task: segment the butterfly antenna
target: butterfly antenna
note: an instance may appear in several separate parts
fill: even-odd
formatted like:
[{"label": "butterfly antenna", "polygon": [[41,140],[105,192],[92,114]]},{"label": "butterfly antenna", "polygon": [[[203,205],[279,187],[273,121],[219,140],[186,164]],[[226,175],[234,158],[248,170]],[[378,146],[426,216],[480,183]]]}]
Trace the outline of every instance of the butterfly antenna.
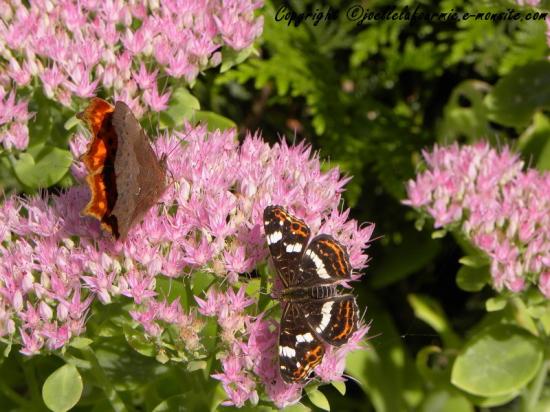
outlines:
[{"label": "butterfly antenna", "polygon": [[294,146],[296,145],[297,137],[297,129],[295,126],[294,131],[294,133],[292,141],[292,145]]},{"label": "butterfly antenna", "polygon": [[[362,311],[361,318],[360,317],[359,322],[364,322],[366,316],[367,310],[367,308],[366,308]],[[371,320],[368,325],[370,328],[370,323],[372,323],[372,320]]]},{"label": "butterfly antenna", "polygon": [[350,380],[356,383],[361,387],[362,387],[362,385],[360,381],[356,378],[351,375],[344,373],[343,372],[342,376],[349,380]]}]

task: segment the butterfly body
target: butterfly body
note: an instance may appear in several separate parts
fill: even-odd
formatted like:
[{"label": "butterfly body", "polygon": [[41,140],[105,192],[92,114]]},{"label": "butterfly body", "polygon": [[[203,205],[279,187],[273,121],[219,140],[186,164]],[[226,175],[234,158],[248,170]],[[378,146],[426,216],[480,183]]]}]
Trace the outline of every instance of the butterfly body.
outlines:
[{"label": "butterfly body", "polygon": [[318,285],[307,287],[294,286],[283,289],[280,294],[276,296],[278,300],[285,302],[293,302],[295,303],[308,301],[312,299],[320,299],[329,298],[337,295],[337,290],[335,285],[330,284],[326,285]]},{"label": "butterfly body", "polygon": [[325,352],[325,345],[339,346],[345,343],[357,328],[358,309],[353,295],[340,293],[336,286],[343,280],[349,280],[351,273],[351,267],[345,247],[329,235],[323,234],[316,236],[310,242],[310,229],[304,221],[292,215],[281,206],[268,206],[264,211],[264,227],[267,241],[275,268],[284,288],[274,295],[283,305],[279,335],[279,364],[281,377],[289,384],[305,380],[317,365],[321,362]]}]

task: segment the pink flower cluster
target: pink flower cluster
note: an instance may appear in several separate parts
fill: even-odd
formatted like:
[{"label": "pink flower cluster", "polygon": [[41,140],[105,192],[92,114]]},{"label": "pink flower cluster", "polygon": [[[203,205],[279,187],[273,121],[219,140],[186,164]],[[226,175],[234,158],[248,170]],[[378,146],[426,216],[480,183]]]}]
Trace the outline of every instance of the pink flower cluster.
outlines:
[{"label": "pink flower cluster", "polygon": [[517,4],[524,6],[524,5],[531,6],[536,6],[540,4],[540,0],[516,0]]},{"label": "pink flower cluster", "polygon": [[[319,160],[306,145],[288,146],[284,141],[271,147],[257,135],[248,135],[240,145],[234,131],[208,132],[203,126],[182,133],[163,134],[154,142],[157,155],[167,154],[169,186],[158,206],[149,211],[142,223],[133,228],[124,242],[116,242],[101,230],[97,220],[79,215],[89,198],[88,188],[83,183],[58,196],[8,197],[0,207],[0,337],[22,343],[22,352],[28,355],[58,349],[83,332],[92,301],[108,303],[114,300],[133,302],[127,321],[140,325],[143,337],[168,359],[205,359],[204,322],[217,322],[221,369],[212,376],[221,381],[228,395],[227,403],[241,406],[247,401],[254,403],[262,396],[282,406],[299,400],[301,386],[284,384],[277,373],[277,323],[257,310],[258,293],[245,294],[248,278],[240,274],[251,271],[268,257],[262,219],[264,207],[271,204],[282,204],[309,223],[313,233],[330,233],[348,248],[352,264],[357,271],[366,266],[368,256],[363,252],[371,237],[373,225],[360,228],[355,221],[348,221],[348,211],[337,211],[346,180],[335,168],[322,173]],[[341,379],[346,353],[356,348],[368,328],[363,325],[348,344],[327,354],[317,374],[323,380]],[[194,282],[197,276],[208,276],[212,283],[201,295],[187,297],[188,311],[178,299],[168,302],[159,283]],[[76,159],[85,151],[87,143],[85,136],[76,135],[71,147]],[[77,162],[72,169],[76,178],[82,182],[83,166]]]},{"label": "pink flower cluster", "polygon": [[74,97],[87,98],[95,94],[98,88],[105,89],[106,93],[126,102],[139,118],[146,109],[157,112],[166,109],[172,88],[169,78],[193,82],[201,70],[221,63],[220,48],[224,45],[236,50],[247,48],[262,31],[263,18],[254,16],[254,11],[261,6],[261,1],[243,0],[210,0],[198,2],[191,0],[110,1],[92,0],[39,0],[28,2],[11,0],[0,3],[0,142],[7,148],[24,149],[28,144],[26,88],[38,82],[48,98],[70,107]]},{"label": "pink flower cluster", "polygon": [[506,147],[499,152],[483,142],[470,146],[459,147],[457,143],[448,147],[434,147],[432,151],[423,153],[428,169],[408,183],[408,199],[404,202],[427,213],[435,219],[435,227],[458,228],[476,246],[490,257],[492,278],[495,286],[499,290],[505,287],[514,292],[522,291],[529,282],[536,284],[544,295],[550,298],[550,173],[541,173],[531,169],[523,171],[523,162]]}]

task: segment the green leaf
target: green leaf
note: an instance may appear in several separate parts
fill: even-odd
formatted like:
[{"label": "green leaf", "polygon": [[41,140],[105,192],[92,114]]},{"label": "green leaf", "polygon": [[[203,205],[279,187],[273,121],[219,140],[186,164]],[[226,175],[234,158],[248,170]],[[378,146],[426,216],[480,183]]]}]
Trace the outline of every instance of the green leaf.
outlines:
[{"label": "green leaf", "polygon": [[476,292],[481,290],[484,286],[490,282],[491,278],[488,266],[477,268],[479,267],[463,266],[459,269],[456,278],[456,282],[458,286],[463,290],[470,292]]},{"label": "green leaf", "polygon": [[408,300],[414,311],[416,317],[424,321],[439,333],[444,342],[447,347],[460,347],[460,339],[456,333],[452,329],[452,327],[439,303],[430,297],[414,294],[408,294]]},{"label": "green leaf", "polygon": [[187,307],[188,303],[188,299],[186,289],[184,283],[187,280],[180,278],[170,278],[162,276],[157,276],[155,285],[156,285],[155,289],[159,294],[170,302],[175,301],[173,300],[178,298],[183,307]]},{"label": "green leaf", "polygon": [[64,124],[64,126],[65,130],[69,130],[81,123],[80,119],[77,118],[76,115],[72,115]]},{"label": "green leaf", "polygon": [[163,401],[156,406],[153,410],[153,412],[185,412],[191,410],[187,406],[188,403],[187,396],[182,394],[183,395],[176,395],[168,398]]},{"label": "green leaf", "polygon": [[160,113],[159,129],[172,128],[183,125],[185,120],[190,120],[196,111],[200,109],[200,101],[195,97],[185,88],[178,88],[172,93],[169,106],[166,110]]},{"label": "green leaf", "polygon": [[471,255],[465,256],[459,259],[459,263],[463,264],[462,265],[474,268],[480,268],[488,265],[490,262],[489,258],[485,255],[483,254],[480,254],[476,255]]},{"label": "green leaf", "polygon": [[209,318],[206,322],[206,324],[201,331],[202,341],[204,345],[209,352],[215,351],[216,349],[217,340],[218,324],[215,318]]},{"label": "green leaf", "polygon": [[128,324],[124,324],[123,329],[126,340],[131,347],[139,353],[145,356],[152,357],[156,356],[158,351],[156,349],[155,344],[148,340],[143,333],[139,330],[135,329]]},{"label": "green leaf", "polygon": [[253,279],[249,279],[245,286],[247,286],[246,287],[245,291],[248,296],[256,298],[258,297],[261,290],[261,278],[251,278]]},{"label": "green leaf", "polygon": [[189,372],[193,372],[197,370],[202,370],[206,368],[207,366],[207,362],[202,360],[197,360],[199,361],[190,361],[187,365],[187,369]]},{"label": "green leaf", "polygon": [[67,411],[77,404],[81,396],[83,388],[82,379],[77,369],[73,365],[65,364],[50,375],[46,380],[42,388],[42,395],[44,402],[49,409],[55,412],[62,412]]},{"label": "green leaf", "polygon": [[192,291],[195,296],[200,296],[201,292],[202,292],[210,286],[215,279],[213,274],[201,271],[193,273],[192,282]]},{"label": "green leaf", "polygon": [[469,394],[466,394],[469,400],[474,404],[478,406],[486,408],[499,406],[504,405],[508,403],[512,400],[518,396],[519,392],[512,392],[512,393],[504,395],[492,397],[481,397]]},{"label": "green leaf", "polygon": [[231,48],[227,47],[222,47],[222,62],[220,70],[220,73],[223,73],[227,71],[232,67],[242,62],[254,51],[255,51],[255,47],[252,45],[244,49],[237,51]]},{"label": "green leaf", "polygon": [[346,386],[345,382],[339,381],[334,381],[330,383],[332,384],[332,386],[343,396],[345,396],[346,392]]},{"label": "green leaf", "polygon": [[490,119],[505,126],[520,127],[527,126],[536,110],[550,107],[550,62],[545,61],[531,63],[513,70],[506,76],[500,79],[494,88],[486,97],[485,102],[490,111],[489,114]]},{"label": "green leaf", "polygon": [[78,349],[82,349],[86,347],[87,347],[93,343],[93,340],[88,338],[83,337],[79,337],[77,336],[71,340],[70,345],[71,346]]},{"label": "green leaf", "polygon": [[512,325],[495,325],[481,331],[470,339],[464,346],[453,366],[451,377],[451,382],[460,389],[472,394],[487,397],[502,396],[521,389],[534,377],[542,361],[543,355],[543,347],[538,339],[523,329]]},{"label": "green leaf", "polygon": [[518,144],[525,159],[532,159],[536,165],[537,169],[543,171],[550,170],[550,119],[542,113],[535,113],[532,123],[519,138]]},{"label": "green leaf", "polygon": [[548,397],[545,398],[540,400],[535,407],[534,411],[532,412],[548,412],[550,409],[550,398]]},{"label": "green leaf", "polygon": [[231,120],[225,117],[213,112],[209,111],[196,111],[193,116],[193,120],[198,123],[201,122],[205,122],[207,125],[209,131],[214,131],[218,129],[223,131],[228,129],[237,128],[236,124]]},{"label": "green leaf", "polygon": [[318,390],[317,386],[312,385],[310,386],[306,386],[305,391],[307,393],[308,397],[312,404],[321,409],[326,411],[330,411],[330,405],[328,400],[324,394]]},{"label": "green leaf", "polygon": [[496,296],[498,297],[489,298],[486,302],[485,304],[487,312],[494,312],[499,311],[505,308],[507,304],[508,301],[506,297],[500,296]]},{"label": "green leaf", "polygon": [[27,153],[20,154],[19,158],[14,164],[14,171],[18,179],[25,185],[33,189],[50,187],[62,179],[68,171],[73,159],[70,152],[53,146],[39,145],[41,146],[29,149]]},{"label": "green leaf", "polygon": [[474,407],[467,398],[456,390],[451,388],[441,387],[429,392],[419,409],[420,412],[438,412],[442,411],[449,412],[474,412]]},{"label": "green leaf", "polygon": [[433,231],[431,235],[432,239],[437,239],[442,238],[447,234],[447,230],[446,229],[443,229],[439,230]]},{"label": "green leaf", "polygon": [[288,406],[282,409],[281,412],[310,412],[311,410],[310,408],[301,403],[296,403],[296,404]]}]

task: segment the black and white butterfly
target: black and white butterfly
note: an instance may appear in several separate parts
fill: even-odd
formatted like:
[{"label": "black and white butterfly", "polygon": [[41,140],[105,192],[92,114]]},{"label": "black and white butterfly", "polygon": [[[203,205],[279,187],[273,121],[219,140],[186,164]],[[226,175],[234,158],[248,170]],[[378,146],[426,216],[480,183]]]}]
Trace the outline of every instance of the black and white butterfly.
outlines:
[{"label": "black and white butterfly", "polygon": [[309,244],[310,230],[306,223],[292,215],[281,206],[268,206],[264,211],[264,225],[266,238],[275,268],[284,288],[277,297],[283,304],[279,336],[279,364],[281,376],[286,383],[302,382],[322,360],[325,350],[325,344],[339,346],[347,342],[352,333],[357,330],[358,310],[354,295],[348,294],[340,294],[336,288],[337,282],[350,278],[351,267],[346,249],[331,236],[323,234],[314,237]]}]

